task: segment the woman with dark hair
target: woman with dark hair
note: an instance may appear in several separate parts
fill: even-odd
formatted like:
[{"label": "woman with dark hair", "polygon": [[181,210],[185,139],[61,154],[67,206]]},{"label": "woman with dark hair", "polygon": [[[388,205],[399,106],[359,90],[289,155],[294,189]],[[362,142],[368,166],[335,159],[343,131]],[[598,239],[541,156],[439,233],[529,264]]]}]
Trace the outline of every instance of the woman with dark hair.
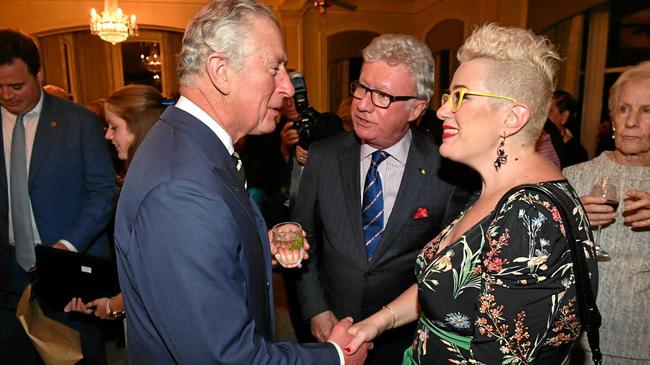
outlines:
[{"label": "woman with dark hair", "polygon": [[575,119],[578,106],[577,100],[568,92],[564,90],[558,89],[554,91],[552,102],[549,113],[548,118],[559,132],[562,139],[563,154],[560,156],[562,168],[586,161],[588,158],[587,152],[578,139],[575,137],[570,129],[571,122]]},{"label": "woman with dark hair", "polygon": [[[104,105],[105,119],[108,126],[105,136],[107,140],[111,141],[115,148],[119,159],[125,161],[128,167],[128,161],[135,155],[137,148],[149,131],[157,121],[165,108],[163,97],[154,87],[142,85],[128,85],[112,93],[105,101]],[[73,298],[64,309],[65,312],[75,311],[89,314],[93,313],[102,319],[114,319],[120,317],[124,312],[122,293],[120,293],[110,298],[99,298],[85,304],[80,298]]]}]

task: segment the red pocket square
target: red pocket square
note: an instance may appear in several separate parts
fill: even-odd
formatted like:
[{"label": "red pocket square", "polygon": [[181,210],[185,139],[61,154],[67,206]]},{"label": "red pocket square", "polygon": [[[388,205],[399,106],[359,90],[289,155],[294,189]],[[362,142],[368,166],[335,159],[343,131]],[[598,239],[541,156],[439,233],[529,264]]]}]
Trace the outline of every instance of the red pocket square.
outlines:
[{"label": "red pocket square", "polygon": [[429,217],[427,209],[423,207],[419,207],[415,212],[413,216],[413,219],[418,219],[427,218]]}]

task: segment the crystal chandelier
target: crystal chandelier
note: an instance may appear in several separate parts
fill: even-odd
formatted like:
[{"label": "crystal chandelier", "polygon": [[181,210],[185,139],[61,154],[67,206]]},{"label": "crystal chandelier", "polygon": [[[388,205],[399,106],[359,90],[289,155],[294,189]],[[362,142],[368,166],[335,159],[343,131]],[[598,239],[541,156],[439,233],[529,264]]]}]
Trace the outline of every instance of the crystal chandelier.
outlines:
[{"label": "crystal chandelier", "polygon": [[329,1],[323,0],[314,0],[313,3],[314,7],[315,7],[319,10],[320,14],[325,14],[326,10],[326,8],[330,6]]},{"label": "crystal chandelier", "polygon": [[141,61],[147,70],[155,74],[160,73],[162,65],[162,59],[159,52],[157,44],[154,44],[151,48],[149,55],[146,56],[143,54],[140,55]]},{"label": "crystal chandelier", "polygon": [[90,29],[92,34],[97,35],[102,39],[114,45],[125,40],[130,36],[137,36],[138,32],[135,15],[128,16],[123,13],[122,9],[117,6],[117,0],[104,0],[104,9],[100,16],[94,8],[91,9]]}]

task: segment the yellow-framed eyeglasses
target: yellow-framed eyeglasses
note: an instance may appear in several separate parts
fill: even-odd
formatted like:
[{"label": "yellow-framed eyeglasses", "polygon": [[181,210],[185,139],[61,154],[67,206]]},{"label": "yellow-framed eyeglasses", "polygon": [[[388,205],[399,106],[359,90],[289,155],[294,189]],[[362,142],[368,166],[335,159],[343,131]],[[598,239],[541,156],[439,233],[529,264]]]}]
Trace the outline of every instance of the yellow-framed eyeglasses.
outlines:
[{"label": "yellow-framed eyeglasses", "polygon": [[462,105],[465,95],[470,95],[488,97],[503,99],[516,103],[517,101],[516,99],[506,96],[496,94],[488,93],[473,91],[463,87],[455,89],[451,94],[444,93],[441,98],[442,105],[444,105],[451,100],[451,111],[455,113],[459,110]]}]

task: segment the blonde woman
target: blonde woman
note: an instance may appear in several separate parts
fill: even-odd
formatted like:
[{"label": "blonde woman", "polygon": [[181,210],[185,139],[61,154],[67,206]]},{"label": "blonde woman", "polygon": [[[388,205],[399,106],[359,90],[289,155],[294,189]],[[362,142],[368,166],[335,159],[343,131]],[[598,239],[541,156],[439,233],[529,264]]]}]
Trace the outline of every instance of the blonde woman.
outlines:
[{"label": "blonde woman", "polygon": [[[416,260],[415,270],[418,282],[381,310],[349,329],[357,337],[345,351],[354,352],[358,344],[368,341],[387,329],[419,321],[412,345],[405,353],[404,364],[480,363],[491,364],[561,364],[567,359],[571,348],[580,333],[575,277],[566,233],[577,227],[580,234],[576,244],[587,253],[587,267],[594,285],[597,279],[597,270],[590,230],[578,197],[555,165],[535,152],[535,143],[541,132],[549,110],[558,58],[548,41],[525,30],[488,24],[475,30],[457,53],[461,63],[452,80],[449,95],[445,94],[437,114],[443,121],[441,155],[469,166],[481,175],[482,187],[458,218],[425,246]],[[569,215],[568,222],[562,219],[554,198],[564,201]]]}]

